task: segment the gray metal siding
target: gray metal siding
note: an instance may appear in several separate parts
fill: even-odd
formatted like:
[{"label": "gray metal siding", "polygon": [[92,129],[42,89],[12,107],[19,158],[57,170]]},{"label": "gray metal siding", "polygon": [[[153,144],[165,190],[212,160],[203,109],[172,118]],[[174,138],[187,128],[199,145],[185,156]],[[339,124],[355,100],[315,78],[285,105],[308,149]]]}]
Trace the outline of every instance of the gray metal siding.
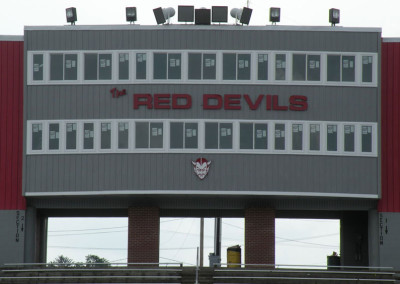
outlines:
[{"label": "gray metal siding", "polygon": [[171,27],[159,26],[151,30],[132,27],[132,30],[109,30],[105,31],[95,30],[71,30],[63,31],[57,30],[25,31],[27,50],[91,50],[136,49],[204,49],[229,50],[233,49],[244,50],[287,50],[310,51],[366,52],[378,52],[380,41],[380,33],[372,32],[351,32],[293,31],[249,30],[244,27],[239,27],[235,30],[216,27],[208,30],[188,29],[175,29]]},{"label": "gray metal siding", "polygon": [[291,155],[249,155],[208,154],[204,156],[212,162],[210,171],[207,177],[201,181],[195,176],[191,162],[197,159],[199,155],[193,154],[103,154],[99,155],[62,155],[28,156],[26,160],[28,171],[26,192],[59,192],[78,191],[150,190],[195,191],[239,191],[292,192],[347,194],[378,194],[377,167],[377,158],[349,157],[334,157]]},{"label": "gray metal siding", "polygon": [[[378,100],[376,88],[312,86],[240,85],[169,85],[112,85],[90,86],[80,85],[76,86],[27,86],[28,94],[25,98],[26,102],[25,114],[27,120],[46,119],[84,119],[143,118],[166,119],[171,118],[184,119],[261,119],[349,121],[378,122]],[[290,95],[302,95],[308,97],[308,111],[266,111],[265,97],[258,110],[250,110],[247,104],[242,97],[242,110],[203,110],[202,103],[203,94],[249,94],[254,102],[259,94],[267,94],[278,95],[280,105],[288,105]],[[191,109],[184,110],[180,109],[175,110],[149,109],[142,105],[138,110],[133,109],[133,94],[143,94],[141,93],[159,94],[190,94],[193,100]],[[127,90],[127,95],[119,98],[112,98],[110,91],[114,87]]]}]

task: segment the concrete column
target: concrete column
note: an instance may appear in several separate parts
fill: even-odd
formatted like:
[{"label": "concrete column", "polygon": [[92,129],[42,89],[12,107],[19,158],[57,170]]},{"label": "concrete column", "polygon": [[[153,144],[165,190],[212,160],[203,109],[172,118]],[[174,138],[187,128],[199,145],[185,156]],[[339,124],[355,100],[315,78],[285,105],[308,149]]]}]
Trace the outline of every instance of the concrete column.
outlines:
[{"label": "concrete column", "polygon": [[380,266],[380,261],[379,244],[380,244],[379,237],[379,221],[378,214],[377,210],[370,210],[368,214],[368,237],[369,245],[368,243],[369,257],[369,265],[372,266],[376,267]]},{"label": "concrete column", "polygon": [[267,208],[249,208],[245,210],[245,264],[275,264],[275,210]]},{"label": "concrete column", "polygon": [[159,263],[159,250],[160,228],[160,223],[159,208],[153,207],[132,207],[128,209],[128,261],[130,263]]}]

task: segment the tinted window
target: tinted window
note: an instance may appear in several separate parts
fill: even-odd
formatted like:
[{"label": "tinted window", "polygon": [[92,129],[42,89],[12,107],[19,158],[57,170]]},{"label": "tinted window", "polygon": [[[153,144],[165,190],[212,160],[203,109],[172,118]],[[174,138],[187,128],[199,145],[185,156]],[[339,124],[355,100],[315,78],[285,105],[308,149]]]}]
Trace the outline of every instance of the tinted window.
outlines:
[{"label": "tinted window", "polygon": [[63,80],[63,60],[64,62],[63,54],[51,54],[50,57],[50,80]]},{"label": "tinted window", "polygon": [[304,81],[306,78],[306,55],[304,54],[293,54],[293,63],[292,76],[293,80],[302,81]]},{"label": "tinted window", "polygon": [[59,148],[59,125],[58,123],[56,124],[49,124],[49,150],[58,150]]},{"label": "tinted window", "polygon": [[97,54],[85,54],[85,58],[84,75],[84,79],[87,80],[97,80]]},{"label": "tinted window", "polygon": [[268,54],[259,54],[258,57],[258,75],[257,75],[258,80],[268,80]]},{"label": "tinted window", "polygon": [[237,68],[238,80],[250,80],[251,60],[250,61],[251,57],[250,54],[238,54],[238,61]]},{"label": "tinted window", "polygon": [[129,143],[129,126],[128,122],[119,122],[118,125],[118,149],[128,149]]},{"label": "tinted window", "polygon": [[101,149],[111,149],[111,123],[109,122],[105,123],[101,123]]},{"label": "tinted window", "polygon": [[310,124],[310,150],[317,151],[321,150],[320,149],[320,125],[318,124]]},{"label": "tinted window", "polygon": [[32,124],[32,150],[42,150],[42,124],[40,123],[36,123],[38,124]]},{"label": "tinted window", "polygon": [[372,82],[372,67],[373,57],[371,56],[362,56],[362,82]]},{"label": "tinted window", "polygon": [[216,55],[214,54],[203,54],[203,79],[216,79]]},{"label": "tinted window", "polygon": [[67,123],[66,126],[66,149],[68,150],[72,150],[76,149],[77,131],[77,124],[75,123]]},{"label": "tinted window", "polygon": [[167,54],[155,53],[154,56],[153,69],[154,75],[154,79],[166,79],[167,77]]},{"label": "tinted window", "polygon": [[268,149],[268,125],[266,124],[255,124],[254,138],[255,144],[255,149]]},{"label": "tinted window", "polygon": [[278,150],[285,150],[285,125],[283,124],[276,124],[275,127],[275,149]]},{"label": "tinted window", "polygon": [[33,80],[43,80],[43,55],[41,54],[34,54],[33,57]]},{"label": "tinted window", "polygon": [[240,149],[253,149],[253,124],[251,123],[240,123]]},{"label": "tinted window", "polygon": [[302,139],[303,141],[303,125],[301,124],[293,124],[292,127],[292,149],[295,150],[301,150],[303,149],[302,145],[303,147]]},{"label": "tinted window", "polygon": [[205,148],[208,149],[217,149],[218,147],[218,123],[205,123]]},{"label": "tinted window", "polygon": [[150,132],[151,130],[150,137],[150,148],[162,148],[163,146],[163,124],[161,123],[150,123]]},{"label": "tinted window", "polygon": [[307,80],[310,81],[320,81],[320,56],[318,55],[308,55],[307,58]]},{"label": "tinted window", "polygon": [[136,148],[148,148],[149,146],[149,123],[147,122],[136,122],[136,126],[135,141]]},{"label": "tinted window", "polygon": [[112,61],[111,54],[99,54],[99,79],[102,80],[109,80],[111,79],[112,67]]},{"label": "tinted window", "polygon": [[327,125],[327,150],[330,151],[337,151],[337,125]]},{"label": "tinted window", "polygon": [[84,134],[84,143],[83,148],[86,149],[93,149],[94,147],[94,124],[92,123],[84,123]]},{"label": "tinted window", "polygon": [[168,79],[181,79],[181,54],[169,54],[168,57],[169,61],[168,68]]},{"label": "tinted window", "polygon": [[223,54],[223,80],[236,80],[236,54],[230,54],[232,53],[226,54],[227,53]]},{"label": "tinted window", "polygon": [[220,144],[220,149],[231,149],[232,147],[232,123],[220,123],[220,138],[219,136],[220,141],[219,146]]},{"label": "tinted window", "polygon": [[67,54],[65,55],[64,70],[64,79],[67,80],[77,80],[77,54]]},{"label": "tinted window", "polygon": [[183,123],[179,122],[171,122],[170,127],[170,148],[173,149],[182,149],[183,147]]},{"label": "tinted window", "polygon": [[185,148],[187,148],[194,149],[198,147],[198,127],[197,123],[185,123]]},{"label": "tinted window", "polygon": [[340,55],[328,55],[327,60],[327,80],[330,81],[340,81]]},{"label": "tinted window", "polygon": [[355,145],[354,136],[354,132],[355,128],[354,125],[344,125],[344,151],[353,152],[354,152],[354,143]]},{"label": "tinted window", "polygon": [[284,54],[276,54],[275,59],[275,80],[286,80],[286,74],[285,76],[286,70],[286,55]]},{"label": "tinted window", "polygon": [[121,80],[125,80],[129,79],[129,54],[127,53],[120,53],[119,56],[119,79]]},{"label": "tinted window", "polygon": [[188,56],[188,65],[189,63],[188,70],[188,78],[191,79],[201,79],[201,71],[202,55],[198,53],[199,54],[190,53]]},{"label": "tinted window", "polygon": [[136,56],[136,79],[146,79],[146,69],[147,55],[144,53],[137,53]]},{"label": "tinted window", "polygon": [[353,56],[342,56],[342,81],[347,82],[354,82],[355,80],[355,57]]},{"label": "tinted window", "polygon": [[372,126],[362,126],[362,152],[372,152]]}]

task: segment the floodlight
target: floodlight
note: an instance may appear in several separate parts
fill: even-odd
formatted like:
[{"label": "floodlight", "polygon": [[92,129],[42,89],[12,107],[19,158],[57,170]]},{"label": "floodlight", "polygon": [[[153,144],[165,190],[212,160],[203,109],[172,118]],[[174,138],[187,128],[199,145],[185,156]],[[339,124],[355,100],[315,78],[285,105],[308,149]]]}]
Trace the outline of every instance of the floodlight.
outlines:
[{"label": "floodlight", "polygon": [[68,23],[71,23],[71,25],[75,25],[75,23],[77,20],[77,14],[76,9],[75,7],[71,7],[66,9],[66,18]]},{"label": "floodlight", "polygon": [[136,21],[137,19],[136,7],[126,7],[126,21],[132,23]]},{"label": "floodlight", "polygon": [[222,22],[226,23],[229,20],[227,19],[228,7],[226,6],[212,6],[212,22],[217,22],[221,23]]},{"label": "floodlight", "polygon": [[178,22],[194,22],[194,6],[178,6]]},{"label": "floodlight", "polygon": [[335,26],[338,23],[340,23],[340,11],[339,9],[331,8],[329,11],[329,21],[331,24],[331,26]]},{"label": "floodlight", "polygon": [[198,25],[210,25],[211,19],[211,13],[210,9],[202,8],[198,9],[195,9],[195,24]]},{"label": "floodlight", "polygon": [[251,19],[252,9],[245,7],[243,7],[242,13],[241,15],[240,22],[243,26],[243,24],[249,25],[250,17]]},{"label": "floodlight", "polygon": [[166,20],[165,18],[161,7],[153,9],[153,11],[157,24],[163,24],[167,21]]},{"label": "floodlight", "polygon": [[271,7],[270,10],[270,22],[272,22],[272,24],[277,24],[275,23],[280,22],[280,8],[275,7]]},{"label": "floodlight", "polygon": [[170,19],[171,18],[175,15],[175,9],[171,7],[167,7],[169,8],[163,8],[162,10],[164,17],[168,22],[169,25]]},{"label": "floodlight", "polygon": [[242,13],[242,9],[236,8],[232,8],[234,9],[231,9],[230,13],[231,17],[235,18],[235,24],[237,24],[238,20],[242,19],[241,18]]}]

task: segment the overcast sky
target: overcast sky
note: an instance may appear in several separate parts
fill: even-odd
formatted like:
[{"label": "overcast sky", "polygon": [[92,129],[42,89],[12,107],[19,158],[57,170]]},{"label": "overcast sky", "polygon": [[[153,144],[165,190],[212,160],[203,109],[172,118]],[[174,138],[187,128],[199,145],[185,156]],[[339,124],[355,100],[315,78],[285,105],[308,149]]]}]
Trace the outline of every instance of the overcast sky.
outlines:
[{"label": "overcast sky", "polygon": [[[193,5],[197,8],[205,7],[209,8],[213,5],[228,5],[229,9],[246,6],[247,0],[192,1],[188,0],[166,0],[138,1],[116,0],[112,1],[98,0],[20,0],[4,1],[0,13],[0,35],[23,35],[23,26],[50,25],[66,25],[65,8],[73,6],[77,8],[78,20],[77,25],[125,24],[125,7],[137,5],[138,19],[137,24],[144,25],[152,25],[156,24],[152,10],[153,8],[170,6],[176,9],[178,5]],[[398,14],[400,6],[400,0],[382,0],[378,1],[366,0],[362,1],[356,0],[280,0],[273,0],[269,1],[261,0],[251,0],[248,6],[254,10],[249,25],[268,25],[270,7],[281,7],[281,20],[280,25],[328,26],[328,8],[337,8],[341,10],[341,20],[340,25],[346,27],[382,27],[383,37],[400,37],[400,18]],[[177,14],[172,20],[172,24],[177,24]],[[228,24],[235,22],[231,17]]]}]

